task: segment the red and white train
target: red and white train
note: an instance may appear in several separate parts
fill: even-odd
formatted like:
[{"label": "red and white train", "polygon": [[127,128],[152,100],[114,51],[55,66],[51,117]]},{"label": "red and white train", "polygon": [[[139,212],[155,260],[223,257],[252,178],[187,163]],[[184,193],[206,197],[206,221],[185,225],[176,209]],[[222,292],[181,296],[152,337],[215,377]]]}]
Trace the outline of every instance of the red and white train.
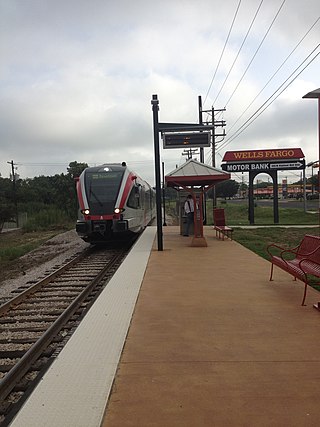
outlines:
[{"label": "red and white train", "polygon": [[76,185],[79,208],[78,219],[76,225],[76,230],[78,234],[84,241],[92,243],[118,241],[141,232],[155,217],[155,192],[150,185],[139,177],[132,171],[127,166],[125,162],[121,164],[104,164],[100,166],[86,168],[77,180]]}]

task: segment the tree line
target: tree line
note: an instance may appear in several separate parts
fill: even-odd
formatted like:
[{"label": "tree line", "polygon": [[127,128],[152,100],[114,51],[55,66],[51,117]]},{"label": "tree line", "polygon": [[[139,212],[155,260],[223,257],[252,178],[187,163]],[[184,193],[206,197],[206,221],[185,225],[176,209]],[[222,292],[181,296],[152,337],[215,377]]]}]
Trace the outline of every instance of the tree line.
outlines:
[{"label": "tree line", "polygon": [[78,206],[76,194],[75,180],[88,165],[85,163],[80,163],[74,161],[70,163],[66,173],[57,174],[53,176],[40,176],[32,178],[14,180],[0,177],[0,233],[5,222],[13,221],[17,222],[18,214],[24,212],[27,216],[27,226],[38,229],[43,223],[43,229],[52,223],[69,221],[70,222],[76,219]]}]

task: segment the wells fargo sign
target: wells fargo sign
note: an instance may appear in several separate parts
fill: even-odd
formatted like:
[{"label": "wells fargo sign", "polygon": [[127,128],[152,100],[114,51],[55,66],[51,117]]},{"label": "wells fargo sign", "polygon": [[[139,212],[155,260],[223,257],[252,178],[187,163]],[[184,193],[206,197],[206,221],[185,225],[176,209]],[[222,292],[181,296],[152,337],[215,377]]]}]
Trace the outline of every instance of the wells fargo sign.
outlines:
[{"label": "wells fargo sign", "polygon": [[239,163],[247,162],[252,161],[271,161],[282,160],[299,159],[304,158],[304,154],[300,148],[290,148],[286,149],[276,149],[260,150],[238,151],[230,151],[226,152],[224,156],[222,161],[228,162]]}]

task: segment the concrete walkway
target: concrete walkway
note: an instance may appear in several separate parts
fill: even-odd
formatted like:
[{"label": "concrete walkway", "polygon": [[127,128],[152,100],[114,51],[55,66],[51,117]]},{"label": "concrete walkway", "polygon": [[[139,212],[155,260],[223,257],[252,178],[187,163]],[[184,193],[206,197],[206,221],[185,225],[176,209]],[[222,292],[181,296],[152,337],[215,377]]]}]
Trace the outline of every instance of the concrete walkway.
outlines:
[{"label": "concrete walkway", "polygon": [[276,268],[273,282],[269,282],[269,263],[234,241],[218,241],[210,227],[204,227],[208,247],[190,247],[191,238],[179,236],[179,227],[164,227],[164,252],[157,251],[156,242],[150,257],[104,419],[103,427],[151,426],[168,427],[183,426],[187,427],[210,426],[219,427],[240,426],[247,427],[266,426],[293,427],[318,426],[320,422],[320,346],[319,341],[320,313],[312,307],[320,298],[320,294],[312,289],[308,290],[307,307],[300,307],[304,284],[293,281],[288,274]]}]

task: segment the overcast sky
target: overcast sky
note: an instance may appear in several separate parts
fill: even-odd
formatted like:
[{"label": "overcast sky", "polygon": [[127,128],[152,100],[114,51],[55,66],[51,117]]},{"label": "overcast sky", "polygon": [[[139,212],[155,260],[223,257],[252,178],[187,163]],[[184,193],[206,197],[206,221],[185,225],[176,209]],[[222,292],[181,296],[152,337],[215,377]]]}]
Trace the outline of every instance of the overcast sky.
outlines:
[{"label": "overcast sky", "polygon": [[[154,2],[147,0],[0,0],[0,174],[8,178],[11,166],[6,162],[14,161],[21,178],[63,173],[71,161],[85,162],[91,165],[125,161],[143,178],[154,184],[154,158],[151,98],[156,93],[160,101],[159,122],[198,122],[198,96],[202,97],[203,109],[227,109],[215,119],[226,121],[226,138],[217,145],[216,164],[219,168],[225,151],[301,147],[308,163],[318,159],[318,132],[317,101],[301,99],[306,93],[320,87],[320,48],[320,0],[165,0]],[[187,159],[181,150],[161,149],[161,156],[167,174]],[[266,107],[288,84],[288,86],[246,130],[241,126],[262,106]],[[290,180],[298,180],[299,171],[286,173]],[[211,165],[211,151],[206,148],[204,160]],[[236,137],[238,128],[244,131]]]}]

